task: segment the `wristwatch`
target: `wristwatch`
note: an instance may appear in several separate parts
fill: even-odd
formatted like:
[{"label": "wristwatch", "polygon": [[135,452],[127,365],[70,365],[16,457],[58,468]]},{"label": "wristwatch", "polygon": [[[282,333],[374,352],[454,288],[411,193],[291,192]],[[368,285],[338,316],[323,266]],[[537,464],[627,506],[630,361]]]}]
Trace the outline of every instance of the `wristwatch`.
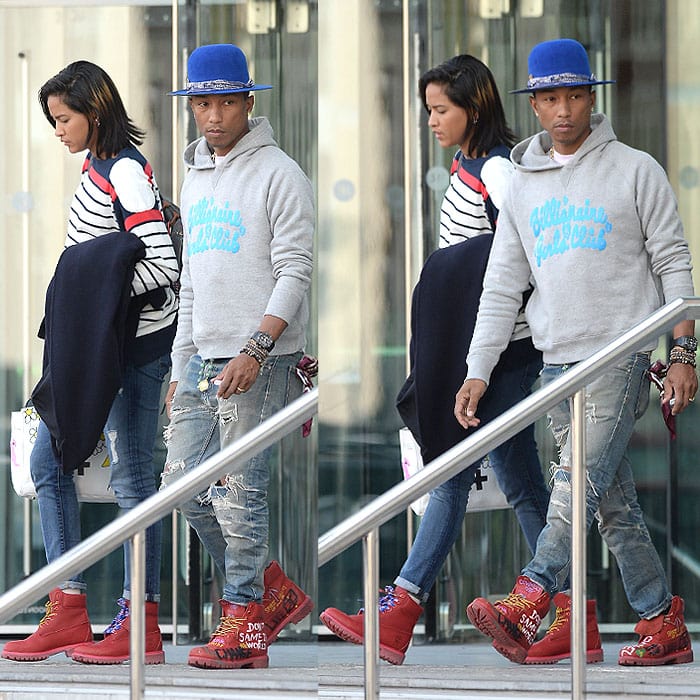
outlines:
[{"label": "wristwatch", "polygon": [[267,352],[271,352],[275,345],[275,343],[271,335],[265,332],[261,331],[256,331],[252,336],[252,340],[254,341],[262,348]]},{"label": "wristwatch", "polygon": [[682,336],[673,339],[672,343],[672,347],[677,346],[682,348],[687,351],[692,352],[696,352],[698,347],[698,340],[693,336]]}]

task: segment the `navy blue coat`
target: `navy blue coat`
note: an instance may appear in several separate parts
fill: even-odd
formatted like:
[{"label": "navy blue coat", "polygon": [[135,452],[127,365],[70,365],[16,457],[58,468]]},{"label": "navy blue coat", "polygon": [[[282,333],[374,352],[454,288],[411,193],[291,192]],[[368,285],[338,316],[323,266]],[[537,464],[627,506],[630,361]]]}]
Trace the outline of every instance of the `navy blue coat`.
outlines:
[{"label": "navy blue coat", "polygon": [[[454,418],[455,397],[466,376],[466,358],[473,333],[483,286],[483,280],[494,234],[483,234],[454,245],[436,250],[427,259],[413,293],[411,315],[410,373],[396,398],[397,410],[420,446],[425,465],[466,438],[468,433]],[[506,367],[529,362],[541,356],[529,339],[509,343],[494,371],[494,376]],[[484,417],[492,414],[488,388],[479,404],[479,415]]]},{"label": "navy blue coat", "polygon": [[91,455],[101,435],[112,404],[121,385],[126,346],[134,339],[138,320],[138,313],[130,313],[130,288],[136,262],[145,256],[145,245],[134,233],[116,231],[67,248],[62,253],[46,293],[45,316],[39,335],[45,338],[42,376],[32,393],[32,401],[52,436],[52,444],[66,474],[78,467]]}]

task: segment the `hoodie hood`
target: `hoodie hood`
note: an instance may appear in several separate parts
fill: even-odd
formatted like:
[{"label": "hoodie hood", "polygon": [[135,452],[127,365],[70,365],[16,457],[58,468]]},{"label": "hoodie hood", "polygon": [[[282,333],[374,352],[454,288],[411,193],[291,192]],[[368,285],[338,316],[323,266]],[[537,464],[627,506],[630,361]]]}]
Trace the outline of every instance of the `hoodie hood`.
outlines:
[{"label": "hoodie hood", "polygon": [[[548,131],[542,131],[522,141],[513,148],[511,154],[511,160],[519,170],[528,172],[560,168],[561,164],[555,162],[548,154],[553,144]],[[576,152],[577,160],[584,158],[586,154],[606,143],[617,140],[611,124],[605,115],[601,113],[591,115],[591,125],[592,131]]]},{"label": "hoodie hood", "polygon": [[[277,146],[271,125],[266,117],[249,118],[249,132],[245,134],[225,156],[216,159],[218,163],[225,164],[239,156],[266,146]],[[214,159],[204,136],[187,145],[183,157],[186,168],[201,170],[214,169]]]}]

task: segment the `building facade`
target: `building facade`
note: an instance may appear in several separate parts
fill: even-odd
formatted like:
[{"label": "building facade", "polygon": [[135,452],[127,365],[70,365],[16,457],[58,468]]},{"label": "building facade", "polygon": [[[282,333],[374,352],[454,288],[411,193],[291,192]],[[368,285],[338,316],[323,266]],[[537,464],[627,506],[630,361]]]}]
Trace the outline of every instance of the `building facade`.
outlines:
[{"label": "building facade", "polygon": [[[401,478],[395,397],[406,376],[410,296],[424,259],[436,247],[438,212],[453,152],[440,147],[429,132],[417,92],[419,74],[456,53],[470,53],[484,60],[495,74],[511,126],[523,138],[538,129],[524,96],[507,94],[526,82],[528,50],[537,42],[566,35],[586,45],[595,74],[618,82],[598,88],[598,109],[608,114],[621,141],[654,154],[670,174],[694,258],[700,257],[700,134],[700,72],[694,44],[700,37],[700,5],[693,0],[241,0],[84,1],[0,0],[0,74],[7,102],[0,112],[0,397],[0,521],[0,586],[5,590],[45,563],[35,504],[22,502],[11,489],[9,474],[9,413],[22,405],[41,373],[42,344],[35,335],[43,314],[44,293],[63,245],[67,206],[78,179],[82,156],[67,154],[43,116],[35,96],[42,83],[72,60],[89,59],[103,66],[114,79],[134,120],[149,132],[143,150],[154,167],[161,191],[175,199],[183,176],[180,152],[195,133],[185,102],[165,95],[183,83],[187,54],[199,44],[233,42],[247,51],[252,77],[275,88],[256,95],[256,113],[269,116],[280,145],[296,159],[315,184],[318,215],[313,307],[315,318],[308,349],[320,357],[320,413],[308,442],[291,441],[277,467],[273,500],[272,554],[290,564],[290,571],[314,596],[320,610],[331,604],[350,611],[361,596],[361,553],[357,545],[316,572],[315,538]],[[643,506],[675,591],[685,597],[688,622],[700,622],[700,546],[697,542],[697,407],[681,416],[678,440],[670,442],[654,402],[635,433],[632,458]],[[479,594],[503,594],[529,555],[511,511],[466,514],[462,534],[437,583],[424,623],[427,636],[445,638],[466,629],[464,602]],[[169,529],[163,571],[164,612],[175,590],[182,621],[205,633],[217,598],[218,584],[207,561],[189,545],[187,529],[178,521]],[[612,626],[633,620],[616,569],[596,532],[589,537],[589,592],[598,599],[601,623]],[[403,561],[416,523],[408,513],[381,528],[381,582],[391,582]],[[111,619],[114,595],[110,571],[120,566],[118,550],[88,572],[91,600],[93,619]],[[85,505],[86,532],[115,517],[113,506]],[[544,466],[552,457],[551,442],[543,424],[537,427]],[[16,625],[33,623],[36,610],[16,617]],[[307,632],[319,631],[314,614]]]}]

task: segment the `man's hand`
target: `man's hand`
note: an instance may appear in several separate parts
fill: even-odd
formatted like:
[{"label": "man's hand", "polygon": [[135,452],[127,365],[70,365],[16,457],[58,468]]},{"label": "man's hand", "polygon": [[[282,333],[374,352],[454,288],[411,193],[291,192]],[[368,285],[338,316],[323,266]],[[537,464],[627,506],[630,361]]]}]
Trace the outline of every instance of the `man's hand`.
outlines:
[{"label": "man's hand", "polygon": [[664,382],[663,403],[669,403],[673,401],[671,405],[671,411],[672,415],[676,415],[682,412],[695,398],[696,393],[698,389],[698,380],[695,369],[692,365],[675,362],[671,364],[668,368]]},{"label": "man's hand", "polygon": [[260,366],[256,359],[244,353],[242,353],[233,358],[225,365],[223,369],[214,379],[219,381],[219,387],[217,393],[218,398],[228,398],[235,394],[242,394],[249,390],[257,379],[260,370]]},{"label": "man's hand", "polygon": [[173,380],[169,385],[165,400],[166,411],[168,419],[171,420],[171,408],[173,399],[178,382]]},{"label": "man's hand", "polygon": [[454,414],[457,420],[465,429],[478,426],[481,422],[476,416],[476,411],[479,401],[485,392],[488,385],[483,380],[477,379],[467,379],[462,385],[456,396]]}]

